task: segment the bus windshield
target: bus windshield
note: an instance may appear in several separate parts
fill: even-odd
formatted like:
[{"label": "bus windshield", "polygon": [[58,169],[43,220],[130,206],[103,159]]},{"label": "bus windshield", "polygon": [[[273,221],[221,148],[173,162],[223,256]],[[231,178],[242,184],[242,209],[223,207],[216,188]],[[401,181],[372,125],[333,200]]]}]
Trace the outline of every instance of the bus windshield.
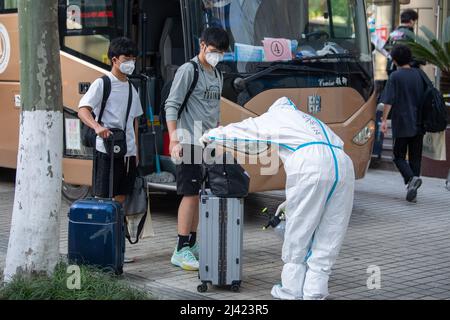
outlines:
[{"label": "bus windshield", "polygon": [[363,0],[200,0],[198,1],[189,1],[191,8],[191,15],[195,16],[194,21],[193,32],[195,49],[198,50],[198,41],[202,28],[210,26],[220,27],[227,30],[231,39],[231,44],[225,59],[229,62],[252,63],[279,61],[289,61],[301,58],[329,54],[336,54],[347,53],[365,62],[371,61]]},{"label": "bus windshield", "polygon": [[[111,39],[121,34],[123,27],[123,1],[105,0],[92,0],[88,1],[78,0],[64,0],[60,2],[60,34],[62,38],[62,44],[63,50],[70,51],[71,54],[77,55],[92,62],[106,65],[109,63],[107,54],[109,45]],[[118,6],[122,3],[121,7]]]}]

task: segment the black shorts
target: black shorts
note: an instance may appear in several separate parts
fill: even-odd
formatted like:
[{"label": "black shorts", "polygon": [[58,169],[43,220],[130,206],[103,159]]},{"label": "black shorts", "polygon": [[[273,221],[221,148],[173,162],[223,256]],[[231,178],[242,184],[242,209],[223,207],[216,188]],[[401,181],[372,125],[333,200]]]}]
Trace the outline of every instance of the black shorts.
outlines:
[{"label": "black shorts", "polygon": [[[137,173],[136,164],[136,157],[128,157],[120,159],[116,158],[114,159],[113,180],[113,196],[124,195],[130,194],[133,189]],[[96,151],[95,152],[95,156],[94,165],[96,165],[96,170],[93,170],[93,179],[94,183],[93,192],[95,197],[108,198],[109,196],[109,191],[110,169],[111,161],[109,155]]]},{"label": "black shorts", "polygon": [[203,150],[200,146],[187,145],[183,145],[183,154],[182,163],[176,166],[177,193],[178,195],[191,196],[199,195],[202,185],[203,174],[202,173],[202,154]]}]

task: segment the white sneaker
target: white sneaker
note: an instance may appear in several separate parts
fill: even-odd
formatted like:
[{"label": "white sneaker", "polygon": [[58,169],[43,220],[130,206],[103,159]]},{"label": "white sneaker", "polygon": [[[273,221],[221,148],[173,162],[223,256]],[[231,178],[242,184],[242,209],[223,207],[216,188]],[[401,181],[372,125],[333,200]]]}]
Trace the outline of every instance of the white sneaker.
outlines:
[{"label": "white sneaker", "polygon": [[199,269],[199,263],[198,261],[191,251],[189,247],[184,247],[179,251],[178,252],[176,247],[175,249],[171,259],[171,263],[176,266],[180,267],[185,270],[190,271],[198,271]]},{"label": "white sneaker", "polygon": [[198,261],[199,259],[199,246],[198,242],[192,247],[190,247],[190,249],[193,254],[196,258]]}]

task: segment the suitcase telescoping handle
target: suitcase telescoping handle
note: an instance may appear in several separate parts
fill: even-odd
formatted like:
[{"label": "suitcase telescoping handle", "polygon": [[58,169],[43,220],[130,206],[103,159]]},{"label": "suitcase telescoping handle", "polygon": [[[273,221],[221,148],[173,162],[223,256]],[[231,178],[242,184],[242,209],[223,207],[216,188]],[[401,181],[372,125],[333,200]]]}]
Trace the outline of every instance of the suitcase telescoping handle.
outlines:
[{"label": "suitcase telescoping handle", "polygon": [[[113,199],[114,195],[113,194],[113,188],[114,178],[113,180],[114,172],[114,147],[112,147],[109,155],[111,160],[109,175],[109,199]],[[94,146],[94,155],[93,172],[92,185],[95,193],[96,187],[97,165],[97,162],[95,154],[97,152],[96,150],[96,146]],[[112,132],[109,138],[106,139],[110,139],[112,140],[112,144],[110,145],[114,146],[114,136]]]},{"label": "suitcase telescoping handle", "polygon": [[113,180],[114,174],[114,140],[115,138],[113,133],[111,132],[110,138],[109,136],[108,139],[111,139],[111,145],[112,145],[110,153],[111,162],[110,166],[109,179],[109,198],[112,199],[113,199],[114,195],[114,188],[113,183],[114,185],[114,178]]}]

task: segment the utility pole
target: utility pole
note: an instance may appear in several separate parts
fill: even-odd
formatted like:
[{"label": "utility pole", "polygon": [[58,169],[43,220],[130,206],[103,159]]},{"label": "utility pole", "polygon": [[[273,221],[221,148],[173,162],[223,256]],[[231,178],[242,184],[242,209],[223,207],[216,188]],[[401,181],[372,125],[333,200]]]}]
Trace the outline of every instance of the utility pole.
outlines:
[{"label": "utility pole", "polygon": [[14,205],[4,276],[7,283],[16,274],[52,273],[59,260],[59,217],[61,206],[62,160],[63,144],[63,118],[58,26],[58,0],[18,0],[19,17],[21,86],[21,110],[19,147]]}]

